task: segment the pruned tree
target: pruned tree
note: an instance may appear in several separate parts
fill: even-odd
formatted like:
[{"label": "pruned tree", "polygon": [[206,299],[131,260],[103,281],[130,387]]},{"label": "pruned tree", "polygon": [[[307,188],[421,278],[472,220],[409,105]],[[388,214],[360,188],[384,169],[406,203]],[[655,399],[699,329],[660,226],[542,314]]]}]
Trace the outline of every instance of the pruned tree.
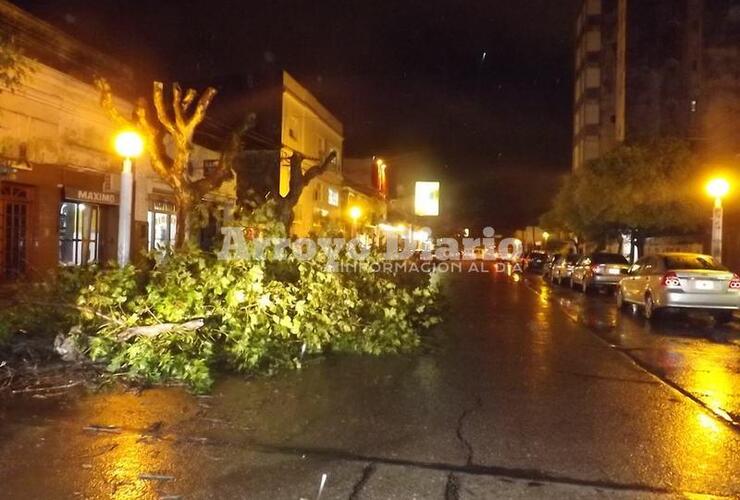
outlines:
[{"label": "pruned tree", "polygon": [[304,156],[297,152],[293,152],[289,159],[290,165],[290,172],[289,191],[285,196],[281,196],[278,190],[276,198],[278,211],[277,217],[284,223],[287,232],[289,231],[294,219],[294,208],[304,190],[313,179],[324,173],[335,160],[337,155],[335,150],[331,150],[327,156],[318,164],[310,167],[304,171],[303,168]]},{"label": "pruned tree", "polygon": [[[150,106],[144,98],[138,99],[131,118],[126,118],[115,105],[111,87],[105,79],[96,79],[96,85],[100,93],[100,104],[106,112],[119,126],[135,129],[142,134],[153,170],[172,188],[176,207],[178,224],[176,230],[175,247],[180,248],[186,244],[191,233],[191,217],[193,208],[205,195],[221,186],[223,182],[231,178],[234,159],[241,146],[241,139],[246,131],[254,126],[255,116],[251,113],[244,122],[231,133],[224,143],[218,164],[199,178],[192,178],[188,171],[190,160],[194,145],[193,140],[196,129],[204,120],[208,109],[217,92],[213,87],[208,87],[199,95],[195,89],[189,88],[184,93],[178,83],[172,83],[171,110],[165,103],[164,85],[160,82],[153,82],[153,106],[156,116],[156,123],[150,117]],[[168,153],[164,137],[171,138],[172,154]]]},{"label": "pruned tree", "polygon": [[[238,182],[239,200],[246,204],[248,208],[255,208],[272,199],[275,204],[275,217],[284,224],[286,231],[289,231],[294,219],[294,208],[298,202],[303,192],[312,180],[321,175],[336,161],[337,155],[336,151],[332,150],[318,163],[304,169],[304,163],[309,160],[298,152],[293,152],[288,158],[281,158],[280,151],[274,150],[251,151],[240,157],[235,168],[239,171]],[[286,159],[289,163],[290,179],[288,193],[284,196],[280,194],[280,163]]]}]

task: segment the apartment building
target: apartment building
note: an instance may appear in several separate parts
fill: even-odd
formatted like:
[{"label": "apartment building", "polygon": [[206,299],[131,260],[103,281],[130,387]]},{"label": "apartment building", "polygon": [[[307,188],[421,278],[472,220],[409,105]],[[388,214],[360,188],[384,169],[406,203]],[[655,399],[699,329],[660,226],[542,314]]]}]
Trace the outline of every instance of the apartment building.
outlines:
[{"label": "apartment building", "polygon": [[699,140],[703,131],[700,117],[702,94],[702,66],[704,51],[704,1],[697,0],[584,0],[576,22],[575,79],[573,125],[573,170],[577,169],[585,163],[600,156],[622,142],[660,136],[682,137],[692,141]]}]

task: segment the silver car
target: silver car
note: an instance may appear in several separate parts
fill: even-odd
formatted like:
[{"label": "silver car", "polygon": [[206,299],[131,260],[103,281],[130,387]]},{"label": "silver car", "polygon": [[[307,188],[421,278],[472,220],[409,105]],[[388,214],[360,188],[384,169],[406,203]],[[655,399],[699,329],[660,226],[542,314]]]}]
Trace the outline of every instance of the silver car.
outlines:
[{"label": "silver car", "polygon": [[610,287],[614,288],[628,272],[630,266],[626,258],[619,254],[615,253],[597,252],[582,258],[576,265],[572,273],[572,285],[574,288],[578,287],[586,294],[590,289],[599,287],[604,288]]},{"label": "silver car", "polygon": [[663,253],[639,259],[630,269],[627,276],[622,279],[617,290],[617,303],[620,308],[629,303],[641,306],[645,318],[652,319],[660,312],[668,308],[695,309],[710,310],[718,323],[725,323],[731,320],[733,311],[740,308],[740,277],[729,270],[707,255],[688,253]]},{"label": "silver car", "polygon": [[571,285],[571,276],[576,263],[577,263],[581,256],[577,254],[569,254],[567,255],[561,255],[553,264],[550,274],[550,280],[552,283],[556,283],[560,285],[566,284]]}]

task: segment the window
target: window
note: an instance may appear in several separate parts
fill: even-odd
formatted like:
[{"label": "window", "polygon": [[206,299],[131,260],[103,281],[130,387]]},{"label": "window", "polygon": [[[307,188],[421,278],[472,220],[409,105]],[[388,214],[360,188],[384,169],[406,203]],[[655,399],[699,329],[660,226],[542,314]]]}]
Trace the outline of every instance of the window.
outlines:
[{"label": "window", "polygon": [[328,196],[327,200],[330,206],[331,205],[337,207],[339,206],[339,193],[336,189],[330,188],[328,188]]},{"label": "window", "polygon": [[591,29],[586,34],[586,50],[589,52],[599,52],[601,49],[601,34],[600,30],[596,29]]},{"label": "window", "polygon": [[59,264],[73,266],[94,263],[98,261],[99,233],[99,224],[100,210],[98,205],[74,202],[63,202],[60,207],[59,228]]},{"label": "window", "polygon": [[600,107],[598,103],[594,102],[588,102],[585,107],[585,123],[588,125],[595,125],[599,124],[600,118]]},{"label": "window", "polygon": [[148,250],[163,250],[174,246],[176,233],[177,221],[174,204],[170,202],[157,200],[152,202],[151,208],[148,212]]},{"label": "window", "polygon": [[664,257],[665,268],[671,270],[714,270],[725,271],[728,269],[717,262],[711,257],[703,255],[679,254]]},{"label": "window", "polygon": [[208,159],[203,161],[203,177],[207,177],[213,173],[217,169],[219,160],[217,159]]},{"label": "window", "polygon": [[587,15],[592,16],[601,14],[601,0],[588,0],[587,2],[586,11]]},{"label": "window", "polygon": [[583,156],[584,161],[589,161],[598,158],[600,153],[599,141],[598,137],[594,136],[589,136],[585,138]]},{"label": "window", "polygon": [[585,80],[587,88],[598,88],[601,83],[601,75],[600,68],[596,67],[590,67],[586,69],[586,76]]},{"label": "window", "polygon": [[599,264],[626,264],[628,263],[625,257],[619,254],[605,253],[598,253],[593,255],[593,262]]}]

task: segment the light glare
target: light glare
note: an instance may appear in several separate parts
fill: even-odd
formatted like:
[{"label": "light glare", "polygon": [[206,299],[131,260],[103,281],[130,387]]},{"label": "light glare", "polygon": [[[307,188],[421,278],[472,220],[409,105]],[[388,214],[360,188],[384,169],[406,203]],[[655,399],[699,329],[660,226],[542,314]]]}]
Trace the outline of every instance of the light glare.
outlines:
[{"label": "light glare", "polygon": [[707,185],[707,191],[712,197],[717,198],[721,198],[725,196],[729,191],[730,187],[728,181],[722,178],[715,178],[710,181]]},{"label": "light glare", "polygon": [[143,152],[144,146],[143,140],[139,134],[134,131],[123,131],[116,136],[115,141],[115,151],[121,156],[125,158],[136,158]]}]

